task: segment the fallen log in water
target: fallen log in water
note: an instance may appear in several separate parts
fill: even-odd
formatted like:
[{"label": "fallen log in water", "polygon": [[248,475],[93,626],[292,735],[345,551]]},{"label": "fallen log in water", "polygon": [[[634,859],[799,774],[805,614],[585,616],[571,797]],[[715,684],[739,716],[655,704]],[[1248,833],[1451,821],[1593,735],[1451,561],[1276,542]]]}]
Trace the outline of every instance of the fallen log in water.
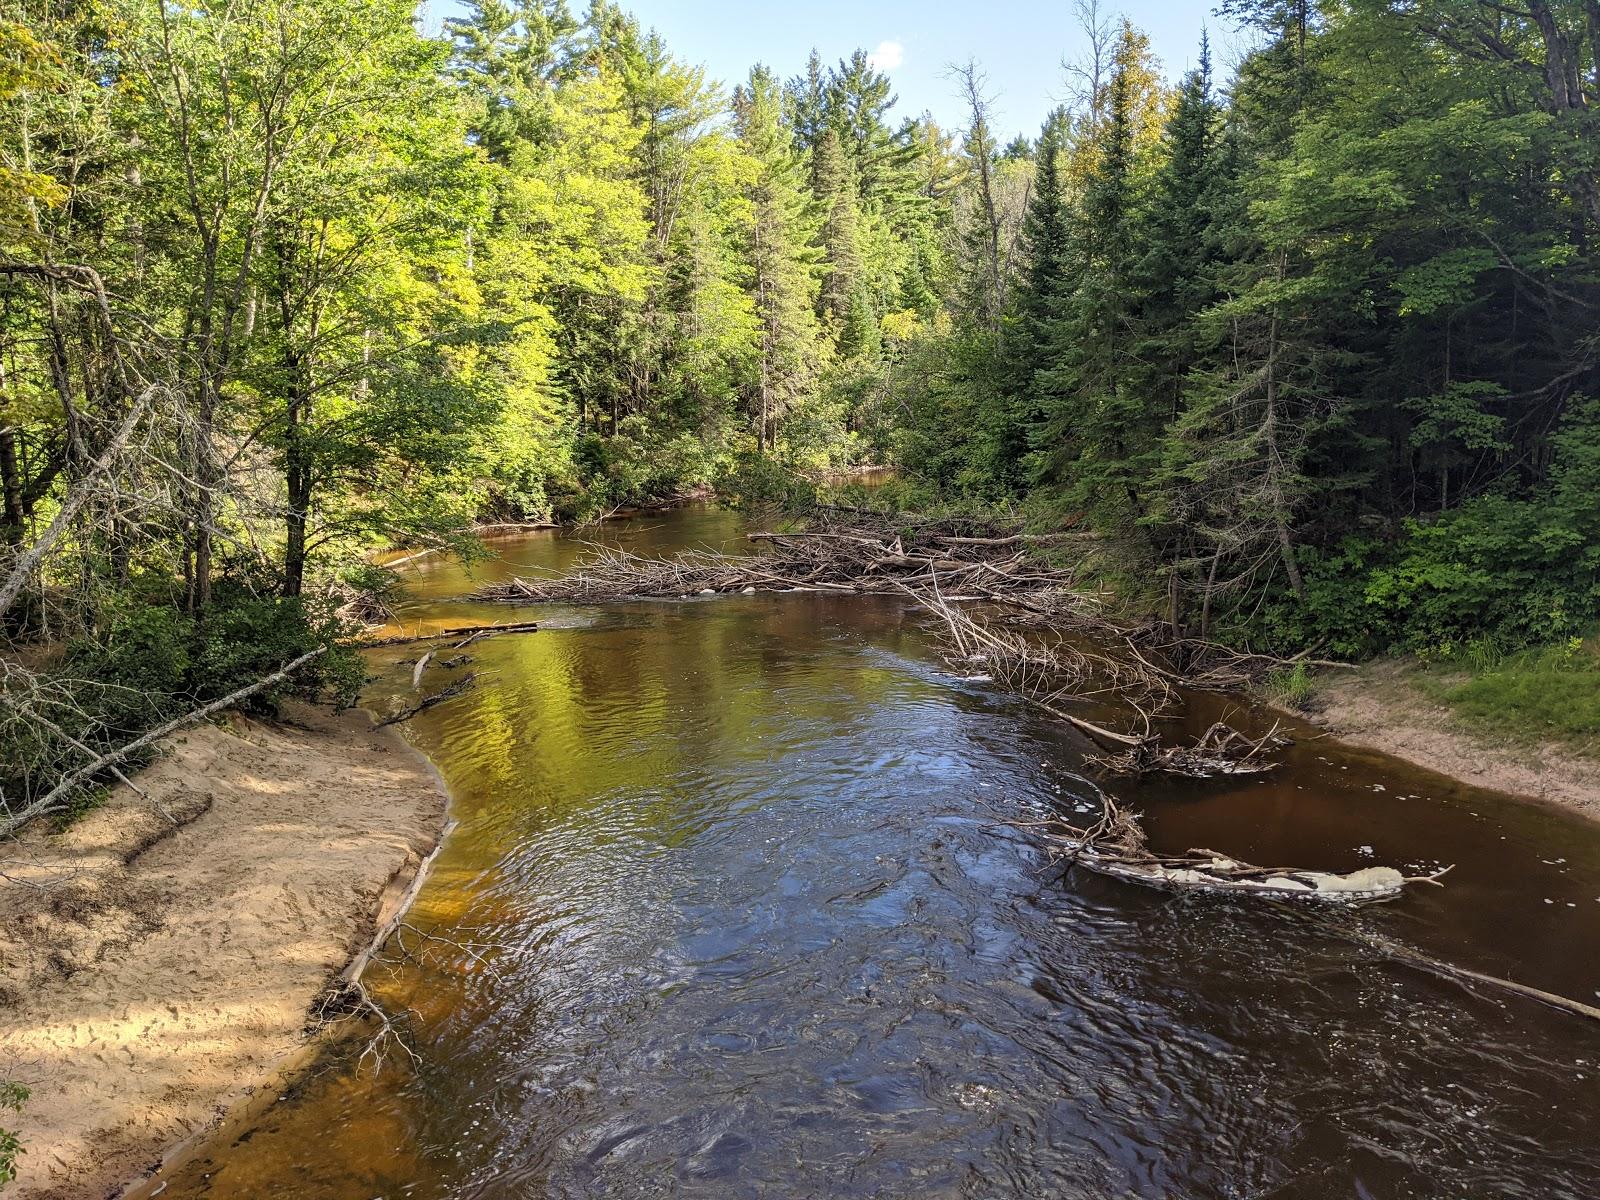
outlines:
[{"label": "fallen log in water", "polygon": [[377,728],[383,728],[410,719],[423,712],[461,694],[474,684],[478,676],[478,672],[471,672],[444,688],[427,696],[418,703],[388,716],[377,722]]},{"label": "fallen log in water", "polygon": [[[539,622],[527,621],[496,624],[474,625],[447,628],[429,633],[395,636],[357,641],[350,643],[356,650],[433,641],[442,641],[467,636],[471,641],[502,634],[538,631]],[[453,649],[468,644],[463,642]]]},{"label": "fallen log in water", "polygon": [[1135,816],[1122,809],[1110,796],[1104,796],[1102,816],[1095,825],[1078,828],[1060,817],[1046,824],[1052,860],[1077,865],[1121,880],[1164,890],[1240,894],[1271,898],[1357,904],[1394,899],[1411,883],[1436,883],[1450,868],[1423,876],[1405,876],[1395,868],[1378,866],[1342,873],[1296,868],[1260,867],[1208,849],[1191,849],[1179,855],[1158,854],[1148,849],[1147,835]]}]

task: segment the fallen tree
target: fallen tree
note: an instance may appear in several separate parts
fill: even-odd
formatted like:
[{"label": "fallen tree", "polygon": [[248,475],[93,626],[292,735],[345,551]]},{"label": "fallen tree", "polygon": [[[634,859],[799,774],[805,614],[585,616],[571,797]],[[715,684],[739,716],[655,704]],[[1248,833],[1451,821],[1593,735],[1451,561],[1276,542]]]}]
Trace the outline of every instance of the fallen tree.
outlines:
[{"label": "fallen tree", "polygon": [[[394,713],[378,721],[377,728],[384,728],[410,719],[423,712],[460,695],[474,685],[478,677],[478,672],[471,672],[413,705]],[[416,677],[420,681],[420,671]]]},{"label": "fallen tree", "polygon": [[349,644],[358,649],[366,649],[434,641],[445,641],[460,638],[467,638],[452,648],[460,648],[473,641],[502,634],[538,631],[539,623],[532,621],[486,624],[450,627],[430,632],[353,641]]},{"label": "fallen tree", "polygon": [[[1221,650],[1192,677],[1172,667],[1156,646],[1157,628],[1123,627],[1104,616],[1102,599],[1076,585],[1073,571],[1039,562],[1032,552],[1036,545],[1076,539],[1077,533],[1035,534],[970,518],[938,519],[858,513],[803,529],[747,534],[757,551],[748,555],[696,549],[661,559],[600,545],[566,574],[518,578],[486,585],[473,599],[507,603],[590,603],[766,591],[809,591],[855,595],[906,595],[940,619],[950,662],[966,667],[979,666],[995,683],[1083,733],[1104,749],[1119,751],[1096,761],[1106,770],[1137,773],[1154,770],[1200,777],[1271,769],[1265,752],[1279,743],[1274,736],[1254,741],[1224,727],[1212,730],[1193,746],[1162,746],[1152,722],[1177,706],[1180,686],[1237,687],[1245,674],[1244,661],[1264,672],[1282,660]],[[1070,709],[1096,703],[1132,709],[1134,729],[1122,732]],[[1014,614],[1016,621],[978,616],[969,606],[986,601]]]},{"label": "fallen tree", "polygon": [[1060,816],[1044,823],[1052,861],[1076,865],[1126,881],[1163,890],[1245,894],[1283,899],[1358,904],[1397,898],[1408,884],[1436,883],[1450,868],[1422,876],[1406,876],[1393,867],[1378,866],[1342,873],[1284,867],[1261,867],[1209,849],[1190,849],[1181,854],[1159,854],[1149,849],[1146,833],[1135,815],[1121,808],[1112,797],[1102,796],[1102,814],[1092,826],[1075,826]]},{"label": "fallen tree", "polygon": [[[1102,749],[1087,761],[1109,772],[1137,775],[1155,771],[1198,778],[1259,773],[1273,768],[1269,751],[1287,743],[1276,728],[1255,739],[1218,721],[1190,745],[1162,744],[1155,722],[1181,705],[1180,686],[1235,687],[1253,672],[1282,666],[1282,660],[1198,644],[1179,646],[1199,673],[1191,680],[1157,648],[1176,641],[1156,627],[1123,627],[1104,617],[1101,599],[1074,586],[1072,572],[1031,559],[1032,535],[978,525],[927,520],[902,526],[828,524],[816,529],[748,534],[760,552],[740,555],[701,550],[656,559],[601,545],[565,575],[517,579],[486,586],[474,598],[511,603],[599,603],[635,598],[794,590],[906,596],[935,617],[945,660],[972,678],[992,683],[1081,732]],[[1058,817],[1046,823],[1052,856],[1103,874],[1157,888],[1357,904],[1394,898],[1409,884],[1437,881],[1441,874],[1410,876],[1380,865],[1345,874],[1291,867],[1261,867],[1206,848],[1166,855],[1152,851],[1138,819],[1106,796],[1100,821],[1082,829]],[[1091,720],[1080,711],[1090,704],[1133,715],[1132,728],[1116,729],[1107,720]]]},{"label": "fallen tree", "polygon": [[141,750],[176,731],[231,708],[257,694],[285,681],[300,668],[327,652],[328,647],[324,645],[305,653],[271,674],[156,727],[114,750],[100,754],[63,777],[43,796],[15,812],[0,818],[0,837],[10,836],[35,819],[65,810],[70,796],[102,773],[108,773]]}]

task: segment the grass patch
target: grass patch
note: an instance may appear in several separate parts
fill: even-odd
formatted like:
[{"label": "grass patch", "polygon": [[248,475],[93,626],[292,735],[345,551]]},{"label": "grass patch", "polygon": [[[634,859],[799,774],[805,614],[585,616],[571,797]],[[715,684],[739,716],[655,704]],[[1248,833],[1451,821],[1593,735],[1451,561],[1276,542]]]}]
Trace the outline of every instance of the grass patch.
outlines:
[{"label": "grass patch", "polygon": [[1316,691],[1316,686],[1305,663],[1301,662],[1292,667],[1273,671],[1262,680],[1257,689],[1258,695],[1266,702],[1277,707],[1300,712],[1308,711]]},{"label": "grass patch", "polygon": [[1441,686],[1436,694],[1464,721],[1519,740],[1557,741],[1587,754],[1600,752],[1600,645],[1595,637],[1513,654],[1491,663],[1478,664],[1468,678]]}]

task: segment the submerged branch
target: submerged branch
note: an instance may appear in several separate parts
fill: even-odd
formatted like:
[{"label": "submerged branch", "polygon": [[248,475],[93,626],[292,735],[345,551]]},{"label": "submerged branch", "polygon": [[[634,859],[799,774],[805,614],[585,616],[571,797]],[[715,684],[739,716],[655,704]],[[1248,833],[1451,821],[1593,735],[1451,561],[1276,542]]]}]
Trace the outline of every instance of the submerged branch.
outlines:
[{"label": "submerged branch", "polygon": [[1133,883],[1164,890],[1243,894],[1273,898],[1356,904],[1394,899],[1411,883],[1436,883],[1450,868],[1428,875],[1408,877],[1395,868],[1379,866],[1342,873],[1297,868],[1257,866],[1208,849],[1192,848],[1177,856],[1150,851],[1145,831],[1135,815],[1121,808],[1114,799],[1105,795],[1103,812],[1095,825],[1080,827],[1058,818],[1046,823],[1052,858]]}]

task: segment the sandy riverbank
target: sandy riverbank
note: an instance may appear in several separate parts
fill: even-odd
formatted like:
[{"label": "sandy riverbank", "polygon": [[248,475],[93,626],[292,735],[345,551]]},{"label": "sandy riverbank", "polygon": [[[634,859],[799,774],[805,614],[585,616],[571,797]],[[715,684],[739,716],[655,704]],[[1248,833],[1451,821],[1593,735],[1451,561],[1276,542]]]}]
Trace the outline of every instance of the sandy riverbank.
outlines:
[{"label": "sandy riverbank", "polygon": [[1375,749],[1474,786],[1556,803],[1600,821],[1600,762],[1552,748],[1494,744],[1455,723],[1448,708],[1430,699],[1408,681],[1405,664],[1379,661],[1350,672],[1327,672],[1319,677],[1311,720],[1350,744]]},{"label": "sandy riverbank", "polygon": [[333,975],[363,949],[439,836],[445,820],[445,796],[431,768],[396,736],[373,729],[367,715],[296,707],[281,724],[234,717],[227,727],[204,726],[175,737],[165,756],[134,779],[148,799],[123,788],[61,835],[40,827],[0,850],[0,1076],[24,1081],[34,1092],[21,1117],[6,1117],[27,1146],[12,1195],[18,1200],[61,1200],[105,1196],[154,1165],[168,1147],[207,1126],[262,1084],[305,1044],[308,1009]]}]

